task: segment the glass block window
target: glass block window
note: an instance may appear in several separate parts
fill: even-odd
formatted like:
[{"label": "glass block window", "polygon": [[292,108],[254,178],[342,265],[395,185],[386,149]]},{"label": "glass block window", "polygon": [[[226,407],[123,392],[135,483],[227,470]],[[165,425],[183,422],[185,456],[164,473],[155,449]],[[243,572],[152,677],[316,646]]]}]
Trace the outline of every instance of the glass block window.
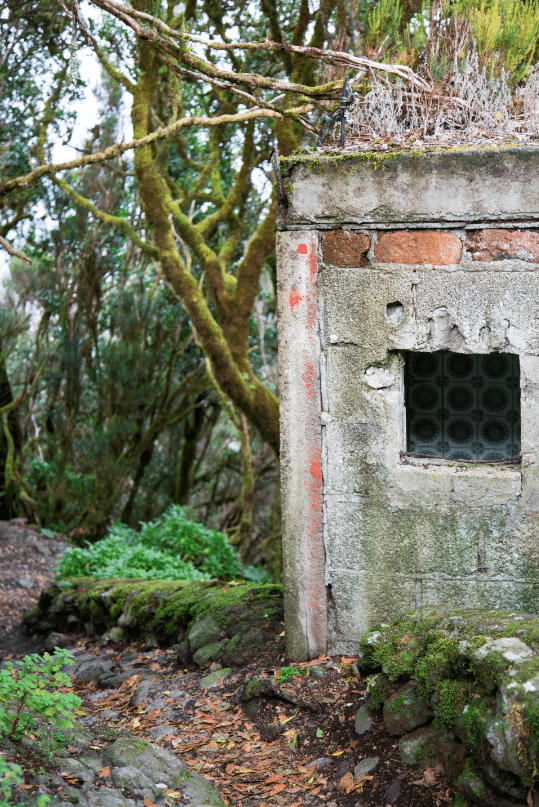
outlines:
[{"label": "glass block window", "polygon": [[459,354],[446,351],[429,353],[406,353],[405,378],[407,420],[407,453],[441,457],[452,460],[499,461],[518,457],[520,453],[520,402],[519,359],[517,355],[497,353],[482,355]]}]

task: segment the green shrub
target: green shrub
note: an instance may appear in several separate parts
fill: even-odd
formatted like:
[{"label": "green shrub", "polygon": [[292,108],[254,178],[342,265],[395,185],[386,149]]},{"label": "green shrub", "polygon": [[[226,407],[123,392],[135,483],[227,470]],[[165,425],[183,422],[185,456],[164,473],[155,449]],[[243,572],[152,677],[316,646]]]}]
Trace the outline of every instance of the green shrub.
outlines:
[{"label": "green shrub", "polygon": [[87,576],[103,578],[112,577],[184,580],[191,582],[210,579],[233,579],[242,577],[259,582],[267,582],[267,575],[262,569],[242,566],[225,535],[189,519],[184,508],[174,504],[157,520],[142,525],[139,533],[118,522],[113,524],[107,536],[94,544],[68,549],[64,554],[57,571],[59,577],[70,577]]},{"label": "green shrub", "polygon": [[[12,787],[19,785],[23,782],[22,772],[22,768],[15,763],[8,763],[0,756],[0,807],[11,807],[14,803],[11,798],[11,793]],[[35,807],[44,807],[50,802],[50,798],[46,795],[40,795],[35,802]]]},{"label": "green shrub", "polygon": [[283,683],[289,679],[295,676],[300,676],[306,674],[306,669],[298,669],[291,666],[281,668],[278,679],[279,683]]},{"label": "green shrub", "polygon": [[57,688],[70,685],[69,677],[61,670],[64,665],[73,663],[73,657],[68,651],[56,648],[54,656],[47,653],[42,657],[36,654],[28,655],[15,664],[7,663],[5,668],[0,671],[0,735],[15,738],[40,724],[47,723],[66,728],[72,725],[72,712],[80,707],[81,699],[72,693],[62,693]]}]

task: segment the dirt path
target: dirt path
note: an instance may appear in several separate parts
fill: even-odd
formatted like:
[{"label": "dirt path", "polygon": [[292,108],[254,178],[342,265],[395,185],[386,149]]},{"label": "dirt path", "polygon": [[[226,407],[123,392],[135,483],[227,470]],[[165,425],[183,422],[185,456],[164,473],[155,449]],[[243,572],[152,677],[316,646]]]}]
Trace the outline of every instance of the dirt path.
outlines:
[{"label": "dirt path", "polygon": [[23,521],[16,520],[10,522],[0,521],[0,656],[5,657],[13,653],[22,655],[40,650],[41,646],[24,633],[21,627],[24,612],[34,607],[42,590],[52,583],[54,566],[65,545],[63,541],[45,538],[38,530],[25,525]]}]

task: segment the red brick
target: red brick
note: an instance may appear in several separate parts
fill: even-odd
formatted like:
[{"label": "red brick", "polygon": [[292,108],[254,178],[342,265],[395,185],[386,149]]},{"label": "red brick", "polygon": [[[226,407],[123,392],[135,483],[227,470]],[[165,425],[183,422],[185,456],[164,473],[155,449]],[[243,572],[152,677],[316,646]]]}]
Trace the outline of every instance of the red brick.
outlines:
[{"label": "red brick", "polygon": [[367,255],[370,245],[370,238],[364,233],[360,233],[341,230],[335,230],[322,233],[322,255],[324,262],[330,263],[336,266],[350,268],[366,266],[368,264]]},{"label": "red brick", "polygon": [[523,231],[499,229],[486,229],[471,233],[467,236],[466,245],[471,254],[474,261],[492,262],[512,258],[535,263],[539,263],[539,233],[535,231]]},{"label": "red brick", "polygon": [[456,264],[460,262],[462,254],[462,244],[459,238],[449,233],[427,230],[423,231],[402,231],[388,232],[380,234],[375,249],[375,257],[377,261],[387,263],[397,263],[413,265],[421,264],[444,265]]}]

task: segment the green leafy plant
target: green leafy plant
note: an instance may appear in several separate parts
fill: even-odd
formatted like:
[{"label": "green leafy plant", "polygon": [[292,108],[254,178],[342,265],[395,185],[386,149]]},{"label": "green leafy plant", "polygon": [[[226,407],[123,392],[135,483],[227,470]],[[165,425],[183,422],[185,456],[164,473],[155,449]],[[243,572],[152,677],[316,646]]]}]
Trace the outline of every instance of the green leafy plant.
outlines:
[{"label": "green leafy plant", "polygon": [[9,763],[0,756],[0,807],[7,807],[12,803],[10,798],[12,787],[22,783],[22,770],[20,766],[14,763]]},{"label": "green leafy plant", "polygon": [[106,537],[83,548],[77,547],[68,550],[64,553],[56,574],[62,578],[78,576],[186,580],[191,582],[208,579],[232,579],[243,577],[265,583],[268,577],[262,569],[242,566],[225,535],[189,519],[186,509],[174,504],[156,521],[141,524],[140,533],[118,522],[114,523]]},{"label": "green leafy plant", "polygon": [[36,654],[28,655],[15,665],[9,662],[0,673],[0,736],[19,737],[27,731],[40,724],[47,723],[66,728],[72,726],[72,712],[80,707],[81,699],[72,693],[61,693],[58,687],[69,686],[70,680],[66,673],[62,672],[64,665],[73,663],[73,657],[67,650],[56,648],[54,656],[47,653],[42,657]]},{"label": "green leafy plant", "polygon": [[[11,798],[13,787],[23,783],[22,769],[18,764],[8,762],[0,756],[0,807],[11,807],[14,803]],[[46,795],[40,795],[35,802],[35,807],[44,807],[50,802],[50,798]]]},{"label": "green leafy plant", "polygon": [[278,679],[279,683],[283,683],[290,678],[300,675],[306,675],[306,669],[298,669],[290,666],[281,668]]}]

